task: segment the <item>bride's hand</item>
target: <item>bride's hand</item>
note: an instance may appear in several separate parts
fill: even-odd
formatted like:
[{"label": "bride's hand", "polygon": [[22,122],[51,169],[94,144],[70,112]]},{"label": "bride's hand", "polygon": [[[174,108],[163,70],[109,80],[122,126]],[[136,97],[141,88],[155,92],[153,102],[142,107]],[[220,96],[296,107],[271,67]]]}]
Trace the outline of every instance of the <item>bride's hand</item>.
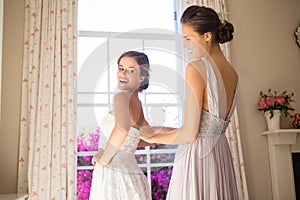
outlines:
[{"label": "bride's hand", "polygon": [[101,156],[102,157],[104,151],[101,147],[98,152],[94,155],[92,159],[92,163],[94,166],[98,163],[99,165],[100,161]]}]

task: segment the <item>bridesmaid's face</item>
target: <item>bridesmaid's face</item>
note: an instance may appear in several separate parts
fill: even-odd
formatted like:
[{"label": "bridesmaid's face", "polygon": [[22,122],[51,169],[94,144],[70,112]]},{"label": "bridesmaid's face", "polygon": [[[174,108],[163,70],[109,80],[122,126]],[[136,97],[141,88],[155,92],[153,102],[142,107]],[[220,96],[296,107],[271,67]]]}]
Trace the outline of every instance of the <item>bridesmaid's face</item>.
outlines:
[{"label": "bridesmaid's face", "polygon": [[144,77],[140,75],[140,67],[134,58],[130,57],[122,57],[119,63],[117,75],[118,82],[118,86],[121,91],[124,91],[131,92],[139,88],[141,86],[140,85],[144,79]]},{"label": "bridesmaid's face", "polygon": [[209,48],[209,44],[205,35],[200,35],[199,33],[195,32],[192,26],[187,24],[182,24],[182,31],[184,43],[183,43],[185,48],[187,49],[192,58],[198,59],[202,57],[206,57],[208,53],[207,52]]}]

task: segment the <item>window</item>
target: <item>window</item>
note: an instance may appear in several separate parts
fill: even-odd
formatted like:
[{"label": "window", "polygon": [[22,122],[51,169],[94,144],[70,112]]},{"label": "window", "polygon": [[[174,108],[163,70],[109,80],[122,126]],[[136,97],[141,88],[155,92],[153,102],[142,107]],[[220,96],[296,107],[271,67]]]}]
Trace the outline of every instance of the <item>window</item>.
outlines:
[{"label": "window", "polygon": [[[117,83],[116,76],[117,66],[116,61],[123,52],[130,50],[144,51],[148,55],[150,62],[150,84],[148,89],[138,95],[143,104],[145,116],[150,124],[176,127],[180,126],[183,90],[183,71],[184,62],[181,56],[181,36],[177,35],[176,4],[175,0],[130,0],[126,1],[118,0],[111,1],[97,0],[79,0],[78,25],[79,30],[78,45],[78,93],[77,97],[78,169],[77,177],[78,181],[78,199],[88,199],[92,172],[93,167],[90,162],[92,155],[97,152],[101,121],[105,114],[113,108],[112,98],[117,91]],[[136,151],[136,157],[139,165],[143,170],[150,183],[154,184],[159,171],[165,170],[165,177],[169,179],[176,145],[159,145],[158,146],[141,148]],[[155,200],[154,188],[152,190]]]}]

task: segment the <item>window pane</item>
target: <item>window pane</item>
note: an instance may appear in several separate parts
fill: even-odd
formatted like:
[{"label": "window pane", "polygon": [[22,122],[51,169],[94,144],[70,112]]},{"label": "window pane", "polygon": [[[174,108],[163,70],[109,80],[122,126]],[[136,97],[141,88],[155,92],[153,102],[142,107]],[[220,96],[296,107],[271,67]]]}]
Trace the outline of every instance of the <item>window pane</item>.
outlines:
[{"label": "window pane", "polygon": [[149,91],[147,88],[147,93],[156,92],[168,91],[170,93],[178,93],[178,84],[180,84],[180,80],[178,79],[178,75],[179,75],[176,70],[171,69],[163,65],[157,64],[151,64],[150,68],[151,68],[149,85]]},{"label": "window pane", "polygon": [[100,125],[103,118],[106,113],[108,112],[109,108],[107,107],[90,107],[86,106],[88,107],[78,107],[77,110],[77,124],[78,130],[86,129],[90,130],[89,129],[97,127]]},{"label": "window pane", "polygon": [[84,127],[85,128],[91,128],[96,127],[98,126],[97,119],[96,121],[94,109],[93,107],[78,107],[77,110],[77,126],[79,130]]},{"label": "window pane", "polygon": [[147,162],[147,155],[143,154],[138,154],[140,155],[135,155],[136,159],[138,164],[146,164]]},{"label": "window pane", "polygon": [[[108,86],[110,81],[109,78],[109,69],[108,65],[102,66],[101,67],[101,71],[102,71],[100,75],[100,76],[97,77],[97,81],[95,90],[93,91],[96,92],[106,92],[106,94],[109,90],[109,86]],[[92,88],[91,87],[89,91],[93,89],[94,88]]]},{"label": "window pane", "polygon": [[150,155],[151,159],[151,163],[173,163],[174,159],[175,153],[166,153],[162,154],[152,154]]},{"label": "window pane", "polygon": [[110,110],[110,108],[111,110],[110,105],[105,106],[107,107],[95,107],[94,110],[96,117],[97,121],[99,125],[100,126],[104,117],[105,117]]},{"label": "window pane", "polygon": [[176,54],[177,56],[176,50],[176,46],[175,41],[169,40],[145,40],[145,53],[149,55],[149,59],[153,65],[154,64],[164,66],[165,66],[176,71],[177,67],[176,62]]},{"label": "window pane", "polygon": [[141,29],[165,29],[169,30],[174,31],[175,27],[174,18],[174,0],[148,0],[144,1],[138,0],[114,1],[100,0],[79,0],[78,13],[78,26],[79,30],[98,31],[126,32]]},{"label": "window pane", "polygon": [[92,93],[78,93],[77,96],[78,107],[83,106],[82,104],[88,105],[97,104],[108,104],[109,102],[108,95],[106,94],[95,94],[91,92]]},{"label": "window pane", "polygon": [[[78,72],[79,72],[84,63],[93,52],[101,50],[101,54],[106,53],[107,48],[106,46],[107,38],[93,37],[79,37],[77,41],[78,41],[78,47],[77,51],[78,55],[77,59],[78,63]],[[100,46],[103,45],[104,45],[104,47],[103,47],[99,49],[99,45]],[[104,55],[103,57],[105,57]]]},{"label": "window pane", "polygon": [[150,94],[146,96],[146,100],[147,104],[159,103],[160,104],[177,104],[178,100],[174,94]]},{"label": "window pane", "polygon": [[77,175],[77,200],[85,200],[89,199],[90,190],[92,179],[92,170],[78,170]]},{"label": "window pane", "polygon": [[152,168],[151,177],[151,184],[152,192],[151,190],[152,198],[153,200],[160,199],[166,199],[167,192],[169,187],[169,183],[171,178],[172,172],[172,167],[168,166],[170,167],[166,167],[160,168],[162,167]]},{"label": "window pane", "polygon": [[147,116],[147,120],[151,126],[159,126],[174,127],[174,128],[178,127],[179,109],[179,107],[175,107],[167,106],[167,105],[162,107],[158,106],[147,106],[148,115]]},{"label": "window pane", "polygon": [[108,56],[107,49],[107,38],[87,37],[79,37],[78,42],[78,91],[83,92],[89,91],[90,92],[94,92],[97,84],[100,81],[102,81],[102,85],[101,89],[104,91],[107,91],[107,77],[104,76],[107,69],[108,63],[107,54]]},{"label": "window pane", "polygon": [[177,145],[172,145],[162,144],[158,144],[154,146],[151,146],[151,149],[176,149],[177,147]]},{"label": "window pane", "polygon": [[114,38],[113,35],[110,39],[109,37],[109,62],[111,63],[116,62],[120,55],[125,52],[131,50],[143,51],[143,40],[141,39],[120,38]]}]

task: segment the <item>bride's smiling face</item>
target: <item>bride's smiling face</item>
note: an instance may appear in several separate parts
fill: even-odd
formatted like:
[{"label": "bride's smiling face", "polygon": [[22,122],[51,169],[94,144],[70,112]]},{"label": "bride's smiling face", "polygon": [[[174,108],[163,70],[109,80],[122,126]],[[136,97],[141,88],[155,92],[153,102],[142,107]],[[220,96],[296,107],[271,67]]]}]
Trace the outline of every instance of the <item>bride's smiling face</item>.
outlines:
[{"label": "bride's smiling face", "polygon": [[118,86],[121,91],[132,92],[140,87],[140,84],[143,82],[144,78],[144,77],[140,75],[140,67],[135,59],[131,57],[122,57],[119,63],[118,68],[117,76],[118,82]]}]

